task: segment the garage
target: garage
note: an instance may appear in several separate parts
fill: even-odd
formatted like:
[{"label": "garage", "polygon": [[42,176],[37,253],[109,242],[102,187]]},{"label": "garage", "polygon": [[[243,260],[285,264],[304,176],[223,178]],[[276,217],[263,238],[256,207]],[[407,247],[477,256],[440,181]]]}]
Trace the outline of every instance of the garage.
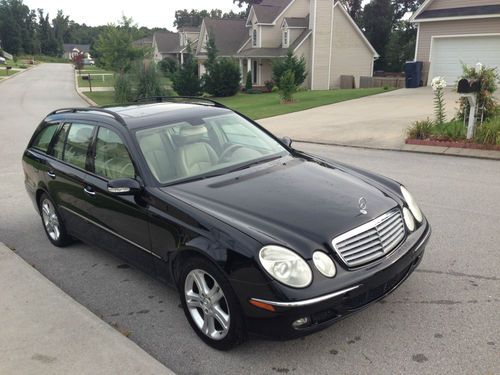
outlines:
[{"label": "garage", "polygon": [[434,36],[431,42],[429,83],[433,77],[440,76],[445,78],[449,85],[455,85],[462,73],[462,63],[470,65],[474,65],[479,62],[486,66],[500,68],[500,35],[484,35],[480,36],[455,36],[451,37],[441,36]]}]

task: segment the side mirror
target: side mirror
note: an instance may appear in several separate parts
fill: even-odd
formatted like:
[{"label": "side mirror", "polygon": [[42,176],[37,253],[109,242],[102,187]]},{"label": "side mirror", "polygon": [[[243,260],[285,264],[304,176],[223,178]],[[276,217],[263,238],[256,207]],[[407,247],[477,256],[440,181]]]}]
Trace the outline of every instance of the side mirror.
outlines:
[{"label": "side mirror", "polygon": [[281,141],[288,147],[291,148],[292,142],[293,142],[292,139],[286,136],[282,138],[281,137]]},{"label": "side mirror", "polygon": [[108,192],[118,195],[134,195],[140,192],[142,188],[140,184],[137,180],[129,178],[124,178],[120,179],[115,179],[108,182],[107,188]]}]

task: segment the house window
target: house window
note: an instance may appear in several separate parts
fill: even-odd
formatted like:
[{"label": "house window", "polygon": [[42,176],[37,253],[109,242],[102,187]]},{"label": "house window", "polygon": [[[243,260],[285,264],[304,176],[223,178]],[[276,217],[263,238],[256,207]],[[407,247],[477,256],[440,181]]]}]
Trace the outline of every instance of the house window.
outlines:
[{"label": "house window", "polygon": [[288,29],[285,29],[283,32],[283,45],[284,47],[288,47],[289,41],[289,33]]},{"label": "house window", "polygon": [[252,40],[253,47],[257,47],[257,30],[255,29],[253,29]]}]

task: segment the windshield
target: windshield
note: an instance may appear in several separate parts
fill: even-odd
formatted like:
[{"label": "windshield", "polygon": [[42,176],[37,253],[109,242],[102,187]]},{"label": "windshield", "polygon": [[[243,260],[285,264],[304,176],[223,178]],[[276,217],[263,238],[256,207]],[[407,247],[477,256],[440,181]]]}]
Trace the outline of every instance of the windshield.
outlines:
[{"label": "windshield", "polygon": [[181,181],[207,177],[227,172],[284,155],[287,153],[285,148],[258,128],[240,116],[232,113],[212,117],[192,118],[182,122],[167,124],[137,131],[136,136],[142,153],[154,177],[162,184],[168,184]]}]

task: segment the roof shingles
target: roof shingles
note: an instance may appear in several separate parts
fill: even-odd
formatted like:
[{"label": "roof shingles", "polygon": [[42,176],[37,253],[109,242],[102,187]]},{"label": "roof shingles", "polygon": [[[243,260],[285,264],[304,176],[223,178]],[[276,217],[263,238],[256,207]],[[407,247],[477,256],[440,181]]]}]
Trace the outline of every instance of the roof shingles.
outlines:
[{"label": "roof shingles", "polygon": [[500,5],[485,5],[483,6],[473,6],[467,7],[451,8],[431,10],[426,10],[419,14],[416,18],[416,20],[438,18],[460,17],[469,16],[486,16],[490,15],[499,14],[500,16]]}]

